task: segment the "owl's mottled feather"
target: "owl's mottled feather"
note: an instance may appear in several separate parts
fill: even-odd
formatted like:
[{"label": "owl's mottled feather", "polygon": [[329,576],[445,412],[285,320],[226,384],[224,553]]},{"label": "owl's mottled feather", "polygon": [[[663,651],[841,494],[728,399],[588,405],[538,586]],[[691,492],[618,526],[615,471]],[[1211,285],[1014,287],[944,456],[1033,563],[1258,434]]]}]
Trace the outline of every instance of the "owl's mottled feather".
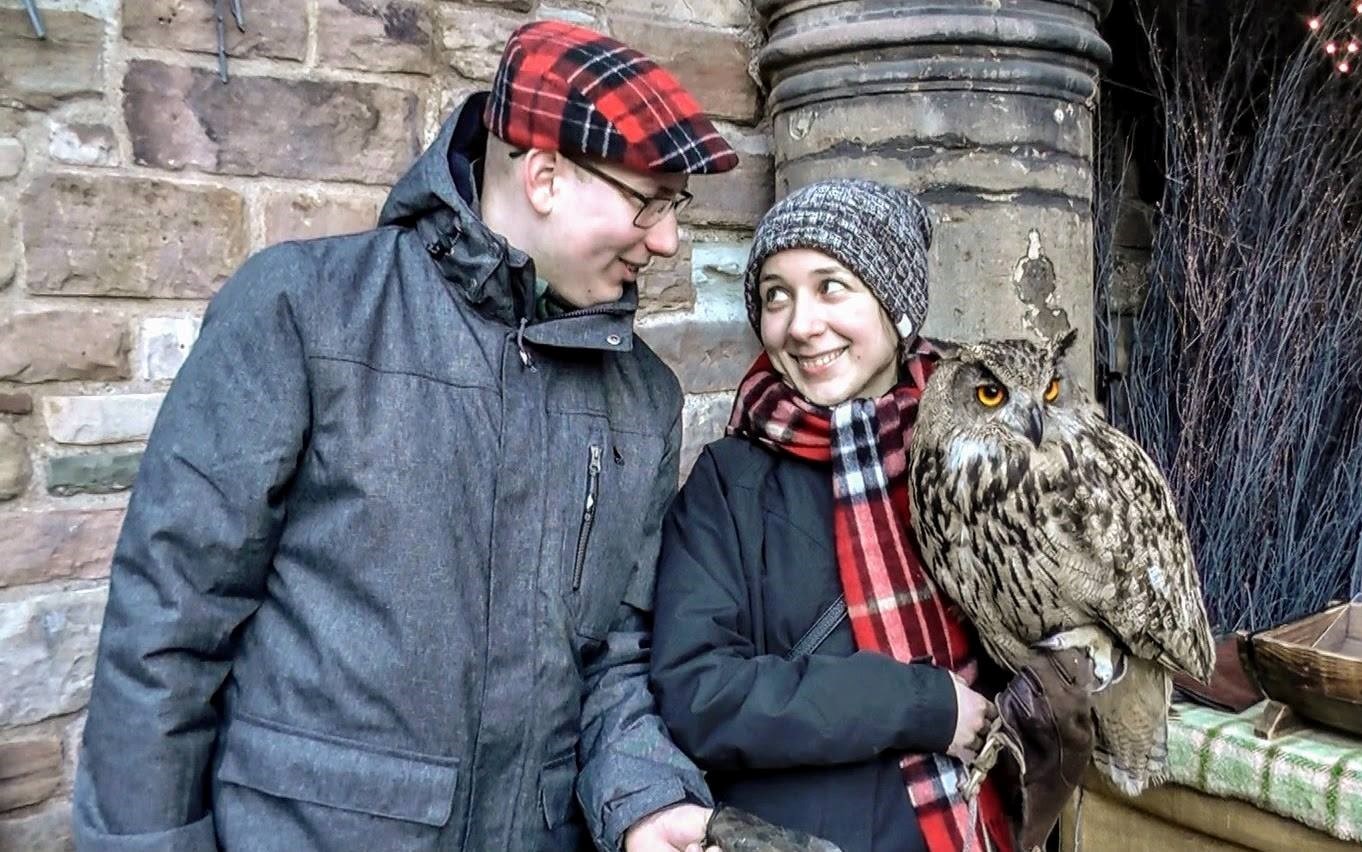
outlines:
[{"label": "owl's mottled feather", "polygon": [[1189,543],[1163,476],[1136,443],[1107,424],[1065,373],[1061,356],[1069,341],[1049,346],[1018,340],[950,346],[924,392],[910,449],[914,531],[930,574],[975,625],[988,653],[1014,671],[1034,657],[1033,644],[1054,634],[1091,624],[1101,628],[1127,656],[1126,675],[1095,697],[1098,741],[1096,763],[1121,787],[1133,793],[1161,779],[1166,760],[1166,725],[1172,670],[1206,679],[1214,662],[1212,644]]}]

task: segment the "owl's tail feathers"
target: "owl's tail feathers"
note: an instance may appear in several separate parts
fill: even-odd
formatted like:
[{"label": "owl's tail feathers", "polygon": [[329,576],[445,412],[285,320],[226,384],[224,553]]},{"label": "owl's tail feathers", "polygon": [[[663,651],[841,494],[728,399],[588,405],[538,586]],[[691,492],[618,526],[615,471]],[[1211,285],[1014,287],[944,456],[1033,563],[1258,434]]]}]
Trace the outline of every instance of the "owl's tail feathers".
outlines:
[{"label": "owl's tail feathers", "polygon": [[1123,793],[1133,796],[1167,779],[1167,724],[1172,683],[1166,669],[1155,663],[1131,657],[1126,677],[1093,696],[1096,719],[1097,742],[1093,759],[1099,770]]}]

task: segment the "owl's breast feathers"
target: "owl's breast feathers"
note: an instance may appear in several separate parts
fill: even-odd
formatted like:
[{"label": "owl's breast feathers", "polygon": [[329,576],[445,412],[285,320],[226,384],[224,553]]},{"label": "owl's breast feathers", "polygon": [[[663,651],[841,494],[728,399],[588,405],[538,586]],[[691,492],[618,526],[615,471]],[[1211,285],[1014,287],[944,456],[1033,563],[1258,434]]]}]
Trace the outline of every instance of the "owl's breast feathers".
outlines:
[{"label": "owl's breast feathers", "polygon": [[[1105,625],[1133,654],[1205,679],[1213,663],[1212,643],[1186,530],[1177,515],[1167,484],[1150,458],[1132,440],[1091,413],[1077,412],[1067,427],[1038,448],[1023,453],[976,446],[966,453],[957,446],[933,447],[914,444],[912,480],[914,502],[913,525],[929,572],[977,626],[986,644],[1010,666],[1019,663],[1009,658],[1054,631],[1095,622]],[[997,630],[1012,634],[1007,639],[988,636]]]}]

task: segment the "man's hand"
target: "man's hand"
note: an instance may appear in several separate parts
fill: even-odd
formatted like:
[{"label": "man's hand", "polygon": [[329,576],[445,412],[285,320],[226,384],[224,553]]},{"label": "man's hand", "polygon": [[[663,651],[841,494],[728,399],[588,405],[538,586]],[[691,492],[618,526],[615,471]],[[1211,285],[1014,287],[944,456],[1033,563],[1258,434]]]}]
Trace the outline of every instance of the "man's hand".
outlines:
[{"label": "man's hand", "polygon": [[[624,837],[624,852],[702,852],[701,843],[705,837],[707,824],[711,814],[711,809],[691,804],[679,804],[662,809],[640,820],[627,830]],[[718,847],[710,847],[706,852],[721,852]]]}]

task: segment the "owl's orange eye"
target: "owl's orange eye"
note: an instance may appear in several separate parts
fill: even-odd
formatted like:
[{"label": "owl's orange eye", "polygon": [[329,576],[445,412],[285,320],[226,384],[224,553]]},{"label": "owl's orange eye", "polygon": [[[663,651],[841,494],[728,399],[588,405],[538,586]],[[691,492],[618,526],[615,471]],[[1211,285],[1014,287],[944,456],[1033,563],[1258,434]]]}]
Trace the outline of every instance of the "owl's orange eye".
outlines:
[{"label": "owl's orange eye", "polygon": [[976,387],[976,396],[980,403],[986,407],[993,408],[1000,406],[1006,400],[1006,390],[995,384],[982,384]]},{"label": "owl's orange eye", "polygon": [[1061,384],[1060,379],[1056,377],[1051,380],[1044,394],[1044,398],[1046,402],[1053,402],[1059,395],[1061,388]]}]

